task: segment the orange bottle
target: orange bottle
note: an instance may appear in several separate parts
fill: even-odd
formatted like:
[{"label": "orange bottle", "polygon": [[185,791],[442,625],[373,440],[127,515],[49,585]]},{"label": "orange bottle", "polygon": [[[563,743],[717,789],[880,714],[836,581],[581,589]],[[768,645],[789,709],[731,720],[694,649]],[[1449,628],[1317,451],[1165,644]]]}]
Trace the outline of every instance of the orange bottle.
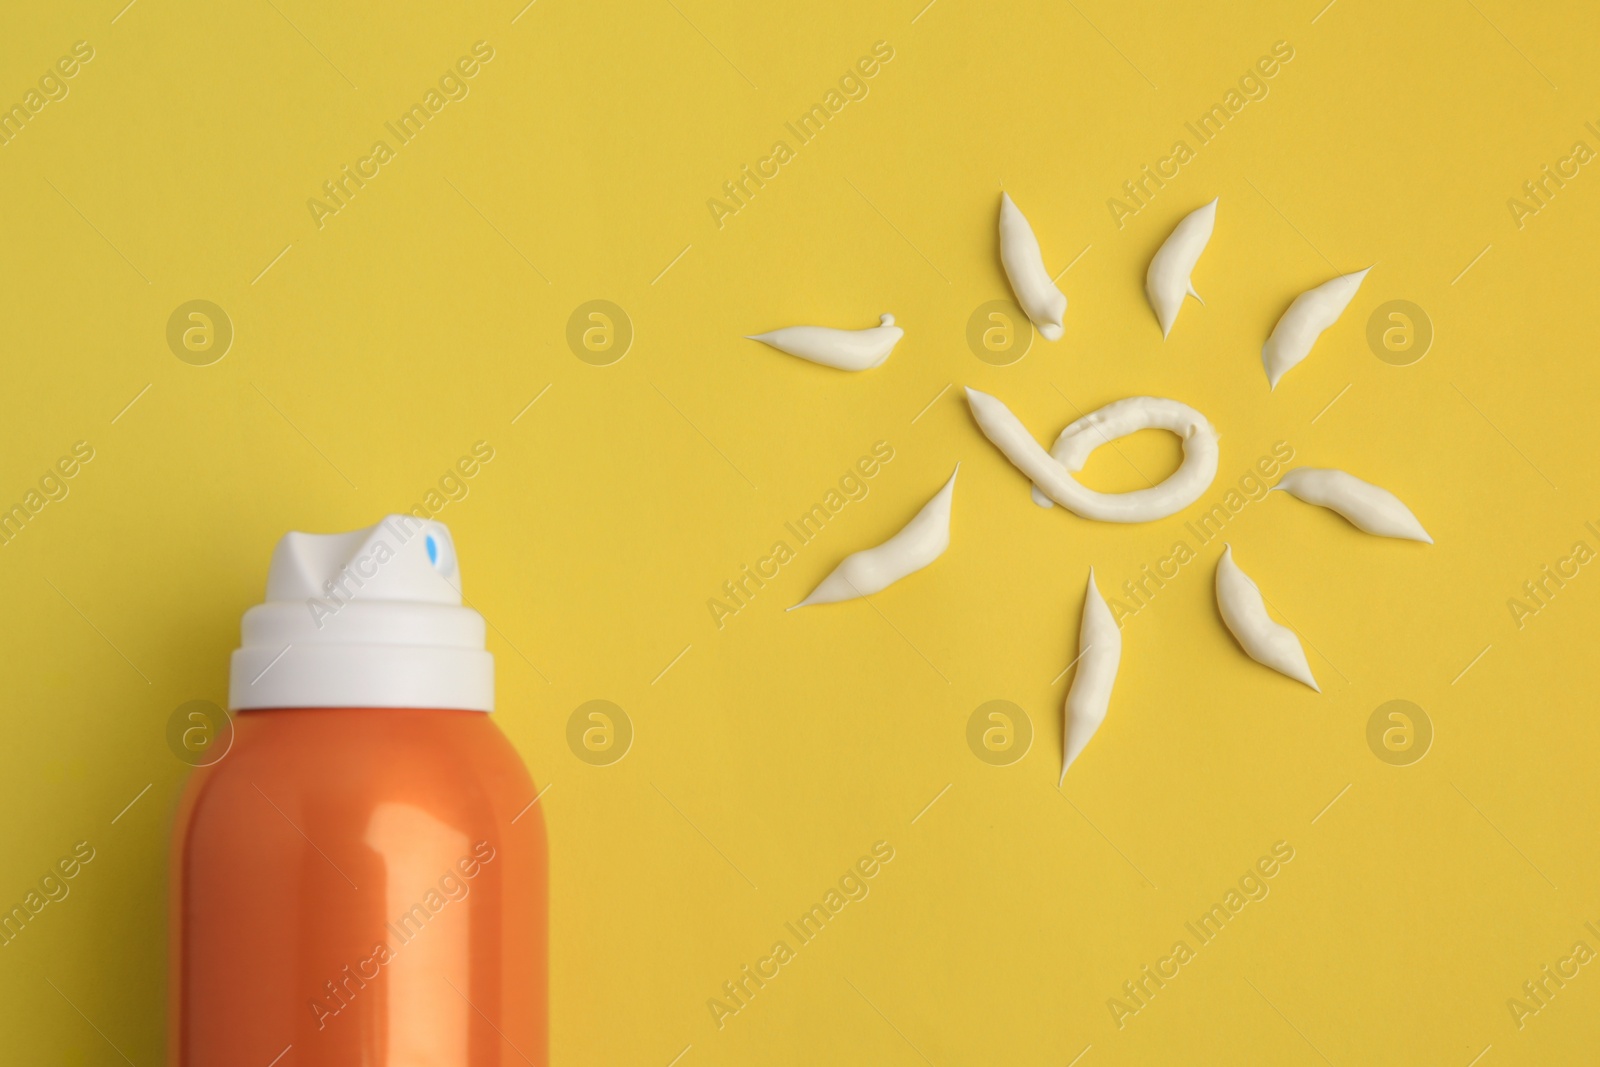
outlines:
[{"label": "orange bottle", "polygon": [[229,701],[236,715],[225,754],[192,776],[179,809],[171,855],[169,1062],[176,1067],[491,1067],[547,1064],[546,927],[546,839],[534,785],[512,746],[491,720],[494,671],[481,616],[461,603],[454,549],[445,526],[409,516],[391,516],[373,528],[340,535],[287,534],[274,553],[265,602],[245,613],[242,647],[234,653]]}]

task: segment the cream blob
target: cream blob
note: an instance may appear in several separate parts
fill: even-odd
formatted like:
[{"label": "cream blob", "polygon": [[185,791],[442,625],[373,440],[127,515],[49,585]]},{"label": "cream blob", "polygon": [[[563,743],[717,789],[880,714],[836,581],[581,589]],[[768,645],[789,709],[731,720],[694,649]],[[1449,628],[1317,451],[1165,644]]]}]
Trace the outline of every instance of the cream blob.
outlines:
[{"label": "cream blob", "polygon": [[1068,299],[1055,285],[1044,265],[1040,246],[1029,223],[1007,194],[1002,192],[999,228],[1001,258],[1008,279],[1020,305],[1042,337],[1049,341],[1057,341],[1063,334],[1064,313],[1068,305]]},{"label": "cream blob", "polygon": [[929,565],[941,556],[949,545],[953,491],[959,469],[958,463],[956,470],[941,489],[900,532],[878,546],[857,552],[847,557],[801,602],[788,610],[811,605],[831,603],[868,596]]},{"label": "cream blob", "polygon": [[1274,490],[1282,490],[1300,500],[1335,511],[1361,530],[1374,535],[1418,541],[1432,544],[1433,540],[1407,506],[1395,494],[1338,469],[1296,468],[1284,473]]},{"label": "cream blob", "polygon": [[1064,782],[1067,770],[1091,739],[1105,718],[1119,666],[1122,647],[1120,630],[1097,587],[1092,566],[1088,579],[1079,633],[1077,671],[1065,702],[1063,740],[1063,762],[1059,785]]},{"label": "cream blob", "polygon": [[[969,387],[966,392],[975,419],[986,437],[1041,490],[1048,502],[1058,503],[1082,517],[1101,521],[1130,523],[1150,521],[1169,516],[1194,502],[1212,484],[1218,465],[1217,435],[1203,415],[1194,409],[1168,398],[1134,397],[1116,401],[1071,423],[1057,439],[1053,455],[1042,448],[1005,404],[996,398]],[[1069,473],[1081,469],[1091,451],[1102,444],[1145,428],[1168,429],[1183,440],[1184,458],[1178,470],[1157,486],[1125,493],[1102,493],[1082,486]]]},{"label": "cream blob", "polygon": [[1276,325],[1262,351],[1262,358],[1270,387],[1274,388],[1285,373],[1305,359],[1322,333],[1335,323],[1352,300],[1371,267],[1336,277],[1296,297]]},{"label": "cream blob", "polygon": [[904,334],[904,330],[896,325],[893,314],[882,314],[880,326],[858,330],[848,330],[815,326],[794,326],[748,337],[784,352],[816,363],[848,371],[860,371],[877,367],[885,361]]},{"label": "cream blob", "polygon": [[1204,303],[1192,285],[1191,274],[1213,233],[1218,199],[1213,199],[1181,220],[1150,262],[1146,282],[1146,294],[1160,324],[1164,339],[1169,335],[1187,294]]},{"label": "cream blob", "polygon": [[1216,594],[1219,610],[1225,623],[1245,652],[1253,659],[1320,692],[1298,638],[1293,631],[1270,619],[1259,586],[1233,562],[1230,544],[1219,560],[1216,576]]}]

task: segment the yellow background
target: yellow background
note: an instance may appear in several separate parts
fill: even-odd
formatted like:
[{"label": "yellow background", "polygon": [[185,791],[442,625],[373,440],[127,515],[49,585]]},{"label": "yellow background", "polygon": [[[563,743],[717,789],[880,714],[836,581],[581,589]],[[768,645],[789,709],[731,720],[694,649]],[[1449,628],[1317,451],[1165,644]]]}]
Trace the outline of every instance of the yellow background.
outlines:
[{"label": "yellow background", "polygon": [[[1505,1003],[1600,924],[1593,666],[1600,586],[1589,565],[1519,630],[1506,602],[1581,539],[1598,549],[1593,304],[1600,177],[1591,163],[1519,230],[1505,202],[1600,124],[1594,16],[1575,3],[1525,10],[1502,0],[1179,5],[1139,12],[1111,3],[828,2],[790,10],[712,0],[356,5],[111,1],[8,8],[0,35],[0,101],[16,101],[79,39],[96,55],[0,154],[0,310],[6,322],[0,501],[9,507],[78,439],[96,456],[0,555],[5,694],[0,899],[8,908],[79,839],[98,857],[0,956],[0,1038],[6,1063],[156,1064],[163,1051],[165,840],[186,769],[164,742],[168,715],[188,699],[223,701],[240,612],[260,598],[271,545],[285,530],[348,530],[414,504],[480,439],[496,456],[444,510],[498,662],[498,719],[542,785],[552,845],[552,1060],[561,1064],[1009,1063],[1540,1064],[1591,1062],[1600,1033],[1600,970],[1592,963],[1519,1031]],[[1132,528],[1042,510],[965,412],[962,384],[995,392],[1046,442],[1080,409],[1147,392],[1201,408],[1223,435],[1215,499],[1280,439],[1306,464],[1346,468],[1397,492],[1436,536],[1435,547],[1376,539],[1279,493],[1247,507],[1226,530],[1239,561],[1309,644],[1320,696],[1247,660],[1213,607],[1214,542],[1125,627],[1122,665],[1107,722],[1057,795],[1061,713],[1088,566],[1113,590],[1163,555],[1195,512]],[[972,309],[1007,294],[994,232],[1002,187],[1033,223],[1070,299],[1065,338],[1003,368],[979,362],[963,338]],[[897,531],[960,462],[951,548],[934,566],[864,602],[784,613],[845,555]],[[1296,856],[1226,930],[1120,1030],[1105,1004],[1280,839]],[[879,839],[896,859],[742,1011],[717,1029],[706,1004]],[[747,607],[718,630],[705,603],[881,439],[896,457]],[[869,87],[720,230],[705,203],[881,40],[895,50]],[[305,203],[481,39],[495,58],[321,230]],[[741,337],[796,322],[866,327],[888,310],[908,332],[885,366],[856,376],[806,364]],[[1351,308],[1272,394],[1258,349],[1295,293],[1376,263]],[[1141,289],[1147,260],[1181,215],[1219,195],[1219,221],[1171,340],[1163,344]],[[566,747],[567,716],[596,697],[624,707],[637,736],[620,763],[590,767]],[[637,335],[620,363],[591,367],[567,349],[567,316],[593,298],[623,306]],[[191,367],[166,347],[168,315],[192,298],[225,308],[237,337],[220,363]],[[1391,367],[1368,350],[1367,317],[1392,298],[1418,303],[1437,331],[1426,359]],[[1420,763],[1390,767],[1367,747],[1367,718],[1391,698],[1420,704],[1437,735]],[[1035,743],[1013,766],[980,763],[965,741],[972,710],[1000,698],[1027,710]],[[1214,142],[1199,148],[1185,129],[1280,39],[1296,54]],[[1105,202],[1182,137],[1197,154],[1122,230]],[[1128,462],[1156,475],[1177,462],[1173,440],[1148,432],[1119,445]],[[1106,448],[1084,475],[1103,489],[1144,484]]]}]

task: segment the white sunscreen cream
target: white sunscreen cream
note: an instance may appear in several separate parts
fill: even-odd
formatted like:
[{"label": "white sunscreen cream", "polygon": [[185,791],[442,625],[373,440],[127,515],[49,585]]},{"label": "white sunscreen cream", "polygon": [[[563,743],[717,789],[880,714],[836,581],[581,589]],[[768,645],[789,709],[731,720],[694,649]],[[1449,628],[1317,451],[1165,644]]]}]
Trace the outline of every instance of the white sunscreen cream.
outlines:
[{"label": "white sunscreen cream", "polygon": [[1305,502],[1332,510],[1345,518],[1360,530],[1379,536],[1412,540],[1432,544],[1433,540],[1408,507],[1391,492],[1338,469],[1296,468],[1284,473],[1275,488]]},{"label": "white sunscreen cream", "polygon": [[1272,389],[1284,374],[1305,359],[1322,333],[1336,322],[1356,294],[1370,268],[1339,276],[1297,296],[1274,328],[1262,351],[1262,361]]},{"label": "white sunscreen cream", "polygon": [[1236,565],[1229,544],[1219,560],[1216,576],[1216,598],[1223,620],[1242,648],[1252,659],[1320,692],[1298,638],[1293,631],[1270,618],[1262,595],[1256,583]]},{"label": "white sunscreen cream", "polygon": [[1064,782],[1067,770],[1091,739],[1105,718],[1120,662],[1122,646],[1120,630],[1098,588],[1091,567],[1088,579],[1079,633],[1077,671],[1067,696],[1064,709],[1063,758],[1060,783]]},{"label": "white sunscreen cream", "polygon": [[861,371],[876,367],[884,363],[905,331],[896,325],[893,314],[882,314],[880,326],[858,330],[848,330],[816,326],[794,326],[747,337],[784,352],[819,364],[850,371]]},{"label": "white sunscreen cream", "polygon": [[1213,199],[1181,220],[1152,259],[1147,272],[1146,294],[1160,324],[1164,339],[1169,335],[1186,296],[1192,296],[1204,303],[1193,287],[1191,274],[1213,233],[1218,199]]},{"label": "white sunscreen cream", "polygon": [[[1152,397],[1134,397],[1116,401],[1071,423],[1058,437],[1052,454],[1045,451],[1001,400],[969,387],[966,391],[972,413],[986,437],[1031,480],[1050,502],[1058,503],[1082,517],[1111,522],[1145,522],[1169,516],[1194,502],[1213,482],[1218,464],[1217,435],[1203,415],[1178,401]],[[1157,486],[1125,493],[1102,493],[1083,486],[1072,477],[1097,446],[1146,428],[1167,429],[1183,439],[1184,459],[1178,470]]]},{"label": "white sunscreen cream", "polygon": [[949,545],[951,511],[958,466],[950,479],[900,532],[876,547],[859,551],[845,558],[805,599],[788,610],[811,605],[831,603],[868,596],[929,565],[941,556]]},{"label": "white sunscreen cream", "polygon": [[1042,337],[1049,341],[1057,341],[1063,334],[1064,314],[1068,304],[1067,297],[1056,287],[1043,262],[1041,248],[1029,223],[1008,195],[1003,192],[999,220],[1001,259],[1008,279],[1020,305]]}]

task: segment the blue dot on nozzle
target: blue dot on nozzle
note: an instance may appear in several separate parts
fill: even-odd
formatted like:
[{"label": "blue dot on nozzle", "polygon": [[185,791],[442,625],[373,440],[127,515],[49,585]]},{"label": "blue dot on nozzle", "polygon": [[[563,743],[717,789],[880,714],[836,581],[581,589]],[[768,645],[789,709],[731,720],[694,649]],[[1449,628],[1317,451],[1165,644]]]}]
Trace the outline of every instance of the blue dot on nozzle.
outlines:
[{"label": "blue dot on nozzle", "polygon": [[438,559],[438,546],[432,534],[425,537],[425,544],[430,561],[430,563],[437,565]]}]

